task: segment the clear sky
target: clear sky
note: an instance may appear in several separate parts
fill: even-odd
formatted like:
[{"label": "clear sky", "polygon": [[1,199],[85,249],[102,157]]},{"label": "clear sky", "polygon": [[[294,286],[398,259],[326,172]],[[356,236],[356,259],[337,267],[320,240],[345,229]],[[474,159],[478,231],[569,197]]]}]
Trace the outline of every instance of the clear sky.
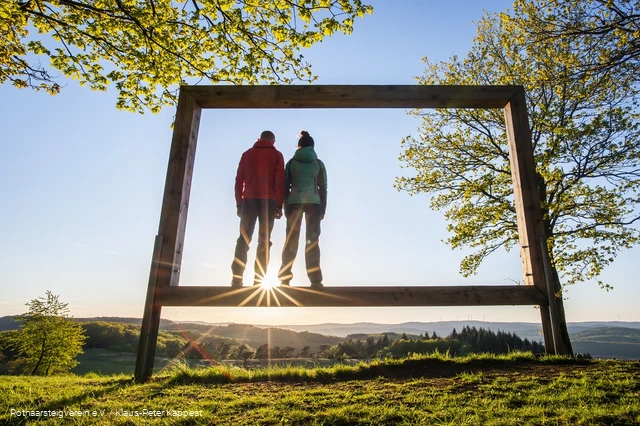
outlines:
[{"label": "clear sky", "polygon": [[[157,232],[174,110],[168,107],[159,114],[138,115],[115,110],[116,91],[92,92],[70,81],[57,97],[0,85],[2,135],[0,139],[0,316],[25,312],[24,304],[50,290],[68,302],[73,316],[142,316],[154,237]],[[231,279],[230,267],[238,231],[233,185],[240,154],[253,144],[263,129],[275,131],[277,147],[288,161],[295,151],[299,131],[306,128],[316,140],[316,151],[327,167],[329,185],[328,208],[320,240],[325,285],[356,286],[509,284],[523,278],[518,250],[496,253],[484,263],[476,276],[464,278],[457,272],[465,250],[453,251],[441,241],[448,237],[442,213],[430,211],[426,194],[412,197],[393,188],[394,178],[412,171],[400,168],[401,137],[415,133],[420,121],[401,110],[360,110],[207,110],[203,114],[198,145],[181,278],[182,285],[228,285]],[[465,56],[475,33],[473,22],[480,19],[484,11],[498,12],[510,7],[510,1],[438,1],[404,0],[400,2],[373,0],[374,14],[356,22],[352,36],[337,35],[303,52],[323,84],[412,84],[423,69],[422,57],[443,61],[453,54]],[[539,322],[539,313],[532,307],[435,308],[275,308],[163,308],[164,319],[273,324],[308,324],[326,322],[379,322],[430,321],[462,319]],[[615,286],[612,292],[601,291],[593,281],[570,287],[566,304],[568,321],[608,320],[639,321],[637,263],[640,247],[622,253],[602,277]],[[270,276],[275,276],[284,239],[285,219],[275,222]],[[295,263],[293,285],[307,285],[302,254]],[[245,282],[251,282],[251,266],[245,275]],[[255,242],[248,262],[254,262]]]}]

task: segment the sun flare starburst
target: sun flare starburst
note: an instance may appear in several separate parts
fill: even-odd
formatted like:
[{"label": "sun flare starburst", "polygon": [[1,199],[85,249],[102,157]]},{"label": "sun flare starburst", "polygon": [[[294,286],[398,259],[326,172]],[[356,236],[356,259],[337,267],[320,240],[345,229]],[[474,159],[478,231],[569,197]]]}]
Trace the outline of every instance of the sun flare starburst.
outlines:
[{"label": "sun flare starburst", "polygon": [[267,289],[271,289],[279,286],[280,285],[279,281],[274,277],[268,276],[264,278],[260,284],[263,288]]}]

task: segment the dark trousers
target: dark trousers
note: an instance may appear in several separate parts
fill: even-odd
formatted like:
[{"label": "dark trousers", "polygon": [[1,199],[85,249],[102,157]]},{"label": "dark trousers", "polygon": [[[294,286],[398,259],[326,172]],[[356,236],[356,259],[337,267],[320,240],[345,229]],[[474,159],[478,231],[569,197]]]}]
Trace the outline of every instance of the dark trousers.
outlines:
[{"label": "dark trousers", "polygon": [[285,213],[287,219],[286,232],[286,239],[282,254],[282,264],[279,274],[279,280],[283,282],[288,282],[293,278],[292,269],[298,250],[302,219],[304,213],[306,223],[305,256],[307,275],[312,283],[321,283],[323,278],[320,266],[320,257],[319,238],[321,231],[320,227],[322,214],[320,204],[288,204]]},{"label": "dark trousers", "polygon": [[257,220],[259,224],[257,253],[254,268],[254,283],[260,283],[266,275],[269,258],[271,243],[270,238],[274,224],[275,214],[275,200],[257,199],[244,199],[241,207],[240,222],[240,235],[237,241],[235,251],[235,256],[232,266],[233,280],[242,282],[244,271],[246,266],[249,247]]}]

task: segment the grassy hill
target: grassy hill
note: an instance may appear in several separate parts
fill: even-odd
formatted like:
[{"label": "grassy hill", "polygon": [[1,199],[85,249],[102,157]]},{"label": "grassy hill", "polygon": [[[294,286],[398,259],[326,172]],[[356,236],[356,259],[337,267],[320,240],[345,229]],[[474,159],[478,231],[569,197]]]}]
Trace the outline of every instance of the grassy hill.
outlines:
[{"label": "grassy hill", "polygon": [[521,354],[499,357],[475,357],[460,359],[429,357],[309,370],[296,369],[246,370],[229,368],[213,369],[205,373],[195,373],[187,369],[155,377],[146,384],[133,384],[130,376],[89,376],[27,377],[0,376],[0,425],[22,425],[34,419],[18,411],[26,410],[35,415],[40,413],[39,424],[115,425],[125,424],[234,425],[254,424],[335,425],[367,424],[534,425],[546,424],[561,425],[632,425],[640,423],[640,404],[637,393],[640,380],[640,362],[581,361],[559,358],[536,358]]},{"label": "grassy hill", "polygon": [[[330,323],[306,325],[280,325],[275,328],[299,332],[307,331],[311,333],[332,336],[345,337],[352,334],[359,334],[364,335],[390,332],[400,334],[416,335],[435,332],[439,335],[447,335],[455,328],[459,331],[465,326],[488,329],[494,331],[500,330],[515,333],[520,337],[538,341],[542,340],[540,323],[504,322],[492,322],[465,320],[459,321],[409,322],[398,324],[383,324],[362,322],[347,324]],[[160,330],[177,331],[183,329],[200,331],[205,333],[214,328],[224,330],[226,325],[236,325],[231,323],[178,322],[162,319],[160,325]],[[600,321],[593,321],[589,322],[568,322],[568,333],[572,334],[599,327],[619,327],[640,329],[640,322]],[[141,318],[125,317],[96,317],[94,318],[75,318],[82,322],[92,322],[96,321],[115,322],[140,325]],[[16,329],[18,327],[13,316],[0,317],[0,331]],[[257,325],[258,328],[270,328],[269,326]],[[231,338],[234,336],[220,335]]]},{"label": "grassy hill", "polygon": [[[191,327],[191,324],[176,324],[175,327],[167,327],[160,331],[155,366],[156,372],[164,369],[172,358],[183,352],[190,358],[196,358],[189,361],[194,365],[201,365],[203,361],[197,358],[215,358],[215,346],[225,343],[235,346],[245,343],[256,349],[270,340],[272,348],[278,346],[282,348],[289,346],[296,348],[296,354],[305,346],[311,346],[311,352],[317,352],[321,345],[334,345],[344,339],[314,333],[275,329],[265,329],[252,326],[235,324],[224,326]],[[77,374],[85,374],[89,372],[97,372],[111,374],[120,373],[133,374],[136,360],[135,349],[138,343],[139,327],[132,323],[118,324],[102,321],[84,323],[89,338],[84,353],[78,359],[79,365],[72,371]],[[197,344],[198,348],[183,349],[187,341]],[[166,348],[170,340],[175,340],[173,351]]]},{"label": "grassy hill", "polygon": [[578,353],[588,353],[595,357],[602,358],[640,359],[640,329],[617,327],[598,327],[570,335],[574,351]]},{"label": "grassy hill", "polygon": [[[219,340],[224,339],[245,343],[255,348],[269,342],[272,347],[277,346],[283,347],[290,346],[299,350],[306,346],[310,346],[312,351],[317,352],[322,345],[334,345],[345,340],[340,337],[323,335],[318,333],[305,331],[300,332],[274,327],[257,326],[240,324],[231,324],[223,325],[196,323],[185,323],[161,320],[160,330],[177,334],[187,334],[192,331],[208,335]],[[131,330],[136,330],[139,334],[139,325],[142,321],[138,318],[102,317],[94,318],[73,318],[84,323],[123,323],[129,325]],[[12,316],[0,317],[0,331],[17,329],[18,325]]]},{"label": "grassy hill", "polygon": [[[197,324],[167,324],[160,330],[156,352],[155,370],[159,371],[166,367],[169,361],[184,354],[193,365],[209,365],[207,359],[217,360],[233,358],[233,350],[244,343],[256,349],[269,342],[272,348],[278,347],[282,349],[289,347],[294,348],[293,355],[297,355],[305,346],[310,346],[311,352],[317,353],[322,345],[332,346],[342,341],[342,338],[306,332],[298,332],[273,328],[268,329],[245,325],[233,324],[226,326],[216,326]],[[82,323],[88,337],[85,343],[84,353],[78,357],[79,365],[72,370],[77,374],[85,374],[92,372],[112,374],[119,373],[133,374],[136,358],[135,352],[139,341],[140,327],[133,321],[114,321],[108,317],[101,320]],[[0,358],[13,356],[10,350],[5,347],[6,334],[14,331],[0,331]],[[9,363],[0,365],[0,374],[15,372]],[[223,355],[223,348],[226,344],[230,349]]]},{"label": "grassy hill", "polygon": [[[306,346],[310,346],[312,352],[317,352],[322,345],[333,346],[343,341],[345,337],[365,340],[367,335],[389,332],[392,339],[405,331],[410,337],[425,332],[436,332],[441,336],[445,336],[455,327],[459,332],[466,323],[475,326],[483,326],[489,329],[515,332],[522,338],[527,337],[531,340],[541,340],[538,331],[539,325],[531,323],[488,323],[477,321],[467,321],[423,323],[416,322],[392,325],[388,324],[359,323],[351,324],[324,324],[305,326],[281,326],[287,328],[232,324],[184,323],[162,320],[160,329],[175,336],[184,337],[188,334],[195,336],[206,333],[208,342],[213,344],[228,341],[234,345],[246,343],[255,349],[269,341],[272,347],[277,346],[283,348],[289,346],[299,350]],[[575,353],[589,353],[593,356],[604,358],[640,359],[640,323],[600,322],[568,323]],[[140,318],[100,317],[98,318],[75,318],[82,322],[125,323],[132,332],[139,332]],[[0,331],[16,329],[18,325],[12,316],[0,317]],[[129,346],[137,344],[137,338],[129,342]],[[607,324],[626,326],[624,327],[611,327]],[[335,335],[319,334],[333,331]],[[317,332],[301,331],[305,329],[317,330]]]},{"label": "grassy hill", "polygon": [[[299,332],[277,328],[263,328],[250,325],[234,324],[223,326],[209,326],[206,333],[222,336],[242,342],[246,343],[255,348],[268,342],[272,347],[277,346],[283,347],[290,346],[299,349],[305,346],[311,346],[312,351],[317,351],[321,345],[334,345],[345,340],[342,338],[303,331]],[[178,326],[183,327],[184,323]]]}]

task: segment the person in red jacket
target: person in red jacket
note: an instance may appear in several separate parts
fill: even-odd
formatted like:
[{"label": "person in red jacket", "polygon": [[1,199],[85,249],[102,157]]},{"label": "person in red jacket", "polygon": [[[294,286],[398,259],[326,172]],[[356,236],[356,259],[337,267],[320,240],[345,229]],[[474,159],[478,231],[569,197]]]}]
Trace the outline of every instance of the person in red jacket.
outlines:
[{"label": "person in red jacket", "polygon": [[260,285],[266,275],[271,245],[270,238],[275,219],[281,219],[284,199],[284,159],[282,153],[275,148],[275,135],[270,131],[264,131],[253,147],[243,153],[238,168],[235,183],[235,195],[238,217],[240,217],[240,235],[236,243],[235,256],[232,266],[233,279],[231,284],[233,288],[241,288],[243,284],[243,276],[246,265],[249,246],[257,220],[259,224],[257,253],[254,267],[254,285]]}]

